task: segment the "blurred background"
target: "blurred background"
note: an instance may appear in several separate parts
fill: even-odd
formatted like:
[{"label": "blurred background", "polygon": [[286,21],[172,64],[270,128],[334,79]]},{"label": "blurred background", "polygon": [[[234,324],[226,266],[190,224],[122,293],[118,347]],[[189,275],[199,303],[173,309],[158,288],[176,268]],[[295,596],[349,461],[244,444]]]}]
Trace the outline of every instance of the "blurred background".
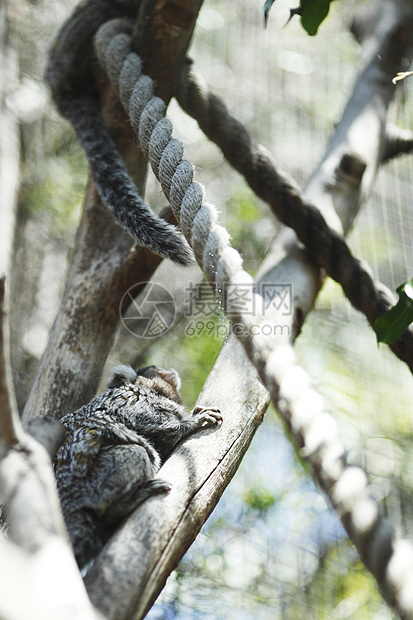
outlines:
[{"label": "blurred background", "polygon": [[[386,607],[334,514],[291,448],[275,410],[269,409],[237,474],[199,536],[169,580],[148,619],[212,619],[389,619],[395,617]],[[266,30],[263,23],[263,0],[205,0],[197,25],[190,54],[212,90],[224,99],[230,110],[272,154],[277,165],[303,186],[321,157],[329,137],[351,93],[360,49],[348,30],[354,11],[363,1],[334,2],[316,37],[308,37],[296,18],[285,27],[294,0],[276,0]],[[7,14],[9,42],[18,60],[18,80],[7,88],[7,107],[19,121],[22,158],[11,319],[14,373],[20,408],[24,405],[61,298],[82,203],[87,174],[85,159],[67,124],[54,111],[42,79],[47,47],[54,32],[75,4],[72,0],[13,0],[2,5]],[[409,370],[377,341],[365,318],[350,306],[338,285],[328,279],[296,343],[297,356],[339,424],[352,463],[362,465],[370,475],[371,489],[398,532],[407,536],[413,528],[412,381]],[[406,155],[383,166],[348,238],[354,254],[370,263],[377,277],[393,290],[413,275],[412,157]],[[168,113],[174,124],[174,134],[186,144],[186,155],[197,167],[197,180],[206,185],[207,199],[217,206],[248,271],[255,273],[277,231],[278,224],[267,206],[256,199],[240,177],[224,161],[219,149],[205,139],[196,124],[172,102]],[[183,303],[185,289],[203,280],[199,268],[181,269],[165,262],[154,276],[175,298],[178,316],[174,327],[159,340],[142,340],[121,326],[103,377],[103,381],[114,363],[155,364],[176,368],[182,377],[185,404],[192,408],[224,340],[214,330],[191,334]],[[413,81],[405,80],[391,113],[402,128],[413,128],[412,97]],[[146,198],[156,211],[166,204],[156,180],[149,176]],[[227,324],[218,310],[210,318],[214,326]]]}]

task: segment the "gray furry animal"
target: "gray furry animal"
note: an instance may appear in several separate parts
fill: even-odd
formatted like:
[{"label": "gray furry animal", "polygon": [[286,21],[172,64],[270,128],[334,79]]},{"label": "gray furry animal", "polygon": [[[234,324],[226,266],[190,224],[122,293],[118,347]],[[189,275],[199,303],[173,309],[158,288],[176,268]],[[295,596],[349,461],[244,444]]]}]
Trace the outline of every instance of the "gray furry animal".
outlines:
[{"label": "gray furry animal", "polygon": [[66,524],[79,566],[83,567],[95,557],[112,534],[119,523],[140,504],[150,496],[168,492],[171,488],[169,483],[154,477],[161,465],[171,454],[176,444],[182,439],[202,428],[215,426],[223,419],[217,409],[196,408],[190,416],[185,412],[179,391],[180,379],[176,370],[167,370],[154,366],[145,367],[135,372],[130,366],[117,365],[107,391],[94,397],[89,403],[78,410],[63,417],[61,421],[66,429],[65,440],[55,456],[54,465],[61,505]]},{"label": "gray furry animal", "polygon": [[102,116],[94,69],[93,38],[99,27],[108,20],[119,17],[131,19],[131,29],[140,5],[136,0],[87,0],[78,5],[58,33],[50,50],[45,78],[50,87],[55,105],[59,111],[72,125],[87,157],[93,178],[103,201],[118,221],[138,242],[163,257],[169,258],[176,263],[185,265],[193,261],[193,255],[182,234],[174,227],[155,215],[139,194],[106,127]]}]

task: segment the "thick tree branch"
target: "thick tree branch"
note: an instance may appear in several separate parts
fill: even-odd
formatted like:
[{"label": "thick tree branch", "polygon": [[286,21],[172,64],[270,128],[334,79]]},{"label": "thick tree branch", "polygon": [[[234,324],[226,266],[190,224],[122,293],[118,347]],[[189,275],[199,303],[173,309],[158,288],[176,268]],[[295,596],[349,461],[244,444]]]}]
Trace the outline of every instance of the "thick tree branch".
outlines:
[{"label": "thick tree branch", "polygon": [[133,48],[143,61],[143,72],[151,77],[156,83],[154,93],[168,103],[174,93],[181,66],[185,58],[195,25],[198,13],[204,0],[142,0],[138,18],[135,24],[133,36]]}]

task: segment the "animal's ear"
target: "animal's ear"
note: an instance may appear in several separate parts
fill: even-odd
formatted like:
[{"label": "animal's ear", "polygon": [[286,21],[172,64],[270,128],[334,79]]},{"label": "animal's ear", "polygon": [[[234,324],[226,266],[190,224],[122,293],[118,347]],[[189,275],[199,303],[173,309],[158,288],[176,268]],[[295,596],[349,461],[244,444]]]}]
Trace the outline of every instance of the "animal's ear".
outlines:
[{"label": "animal's ear", "polygon": [[134,383],[137,377],[137,373],[133,369],[131,366],[124,364],[117,364],[112,370],[112,376],[108,383],[108,387],[109,389],[120,387],[129,383]]},{"label": "animal's ear", "polygon": [[181,380],[179,375],[177,371],[173,369],[167,370],[161,369],[163,368],[158,368],[158,373],[161,378],[172,386],[175,390],[179,391],[181,387]]}]

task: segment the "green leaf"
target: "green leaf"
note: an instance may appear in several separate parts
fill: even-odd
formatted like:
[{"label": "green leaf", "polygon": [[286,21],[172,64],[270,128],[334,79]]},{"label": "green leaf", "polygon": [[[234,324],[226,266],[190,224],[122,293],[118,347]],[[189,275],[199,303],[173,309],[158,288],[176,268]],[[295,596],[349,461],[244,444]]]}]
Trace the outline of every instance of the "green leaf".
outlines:
[{"label": "green leaf", "polygon": [[395,306],[389,310],[382,316],[377,319],[375,323],[375,330],[378,342],[382,342],[386,344],[391,344],[397,340],[409,326],[413,321],[413,278],[398,287],[397,292],[399,296],[399,300]]},{"label": "green leaf", "polygon": [[[300,15],[302,25],[309,35],[314,36],[317,32],[320,25],[328,15],[331,2],[334,0],[300,0],[300,6],[294,9],[291,9],[289,21],[296,15]],[[264,13],[265,23],[267,23],[269,11],[275,0],[266,0],[264,6]]]},{"label": "green leaf", "polygon": [[303,27],[309,35],[314,36],[317,32],[320,25],[328,15],[331,2],[334,0],[301,0],[299,10],[300,8],[301,22]]}]

